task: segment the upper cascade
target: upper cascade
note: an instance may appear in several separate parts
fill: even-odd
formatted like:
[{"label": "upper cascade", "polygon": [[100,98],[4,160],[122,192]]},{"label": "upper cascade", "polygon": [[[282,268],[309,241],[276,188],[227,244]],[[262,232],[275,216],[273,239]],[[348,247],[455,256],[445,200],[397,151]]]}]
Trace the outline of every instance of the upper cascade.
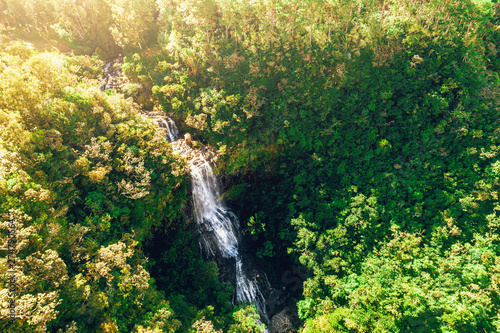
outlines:
[{"label": "upper cascade", "polygon": [[108,61],[107,61],[104,67],[104,78],[101,86],[100,87],[100,91],[106,91],[120,86],[122,82],[123,77],[121,67],[121,58],[119,57]]},{"label": "upper cascade", "polygon": [[177,140],[179,135],[179,132],[176,125],[174,121],[168,117],[156,116],[154,116],[153,119],[157,124],[160,128],[165,128],[167,132],[167,136],[166,137],[169,142],[173,142]]}]

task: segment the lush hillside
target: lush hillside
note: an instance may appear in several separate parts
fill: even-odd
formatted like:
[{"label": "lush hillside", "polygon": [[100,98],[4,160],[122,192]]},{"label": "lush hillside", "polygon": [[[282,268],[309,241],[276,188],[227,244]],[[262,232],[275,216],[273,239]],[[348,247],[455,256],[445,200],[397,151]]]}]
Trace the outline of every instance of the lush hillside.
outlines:
[{"label": "lush hillside", "polygon": [[[255,252],[275,289],[284,287],[293,302],[302,332],[493,332],[500,329],[500,266],[499,229],[500,126],[499,81],[500,6],[492,0],[440,1],[401,0],[397,1],[289,0],[232,1],[226,0],[109,0],[63,1],[61,7],[55,1],[0,1],[0,20],[3,30],[0,70],[1,205],[3,238],[6,243],[10,218],[16,218],[19,253],[19,313],[33,313],[10,324],[7,319],[0,322],[5,330],[62,330],[87,331],[250,332],[257,330],[251,318],[245,322],[245,310],[231,306],[231,287],[219,281],[215,263],[203,261],[186,227],[184,211],[188,197],[189,180],[182,160],[175,156],[154,125],[139,115],[141,109],[164,111],[197,140],[215,148],[220,153],[217,169],[227,182],[225,196],[241,215],[250,250]],[[98,88],[104,57],[123,53],[123,71],[131,82],[120,90],[103,93]],[[64,45],[80,56],[38,52],[14,40],[21,38],[44,50]],[[298,290],[287,284],[286,273],[297,265],[304,275]],[[0,299],[8,305],[6,283]],[[7,251],[0,263],[7,269]]]}]

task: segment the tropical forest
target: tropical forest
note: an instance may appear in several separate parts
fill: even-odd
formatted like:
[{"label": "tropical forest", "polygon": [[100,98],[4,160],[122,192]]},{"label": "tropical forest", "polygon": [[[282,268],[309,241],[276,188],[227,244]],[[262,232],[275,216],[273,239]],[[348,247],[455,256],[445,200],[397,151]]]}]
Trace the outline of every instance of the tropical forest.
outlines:
[{"label": "tropical forest", "polygon": [[0,0],[0,332],[111,333],[223,333],[500,332],[500,2],[489,0]]}]

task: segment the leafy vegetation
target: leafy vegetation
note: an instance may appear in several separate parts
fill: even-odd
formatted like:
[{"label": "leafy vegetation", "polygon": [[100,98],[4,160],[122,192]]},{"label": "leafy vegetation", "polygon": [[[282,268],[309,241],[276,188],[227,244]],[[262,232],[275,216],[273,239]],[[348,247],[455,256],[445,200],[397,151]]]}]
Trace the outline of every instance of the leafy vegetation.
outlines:
[{"label": "leafy vegetation", "polygon": [[[219,281],[216,264],[204,261],[189,236],[182,211],[188,197],[189,184],[184,162],[175,157],[159,130],[139,115],[139,108],[163,110],[200,141],[219,151],[218,171],[232,179],[225,195],[239,211],[251,246],[276,287],[282,287],[278,268],[283,262],[300,264],[307,277],[298,293],[297,313],[304,332],[487,332],[499,330],[499,216],[498,190],[500,173],[499,98],[499,4],[491,0],[441,1],[260,0],[256,1],[203,0],[64,1],[57,12],[53,1],[0,1],[3,48],[0,58],[0,135],[2,147],[0,213],[17,218],[23,313],[32,313],[32,317],[0,322],[6,330],[31,330],[130,331],[256,332],[255,308],[231,308],[231,287]],[[103,93],[96,88],[103,63],[91,54],[102,58],[121,52],[124,56],[123,70],[131,83],[121,92]],[[11,40],[22,34],[67,43],[78,56],[43,53]],[[7,235],[7,222],[1,225]]]}]

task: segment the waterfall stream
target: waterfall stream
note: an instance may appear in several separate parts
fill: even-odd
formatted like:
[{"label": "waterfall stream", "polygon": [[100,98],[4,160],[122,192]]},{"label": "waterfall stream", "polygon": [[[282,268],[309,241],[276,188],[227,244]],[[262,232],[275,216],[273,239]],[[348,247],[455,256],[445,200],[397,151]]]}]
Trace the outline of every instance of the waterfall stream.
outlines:
[{"label": "waterfall stream", "polygon": [[218,255],[234,262],[236,275],[235,298],[237,304],[246,303],[254,304],[263,320],[269,321],[266,310],[265,298],[260,289],[255,277],[250,278],[244,268],[244,260],[241,250],[241,241],[238,217],[220,200],[221,196],[218,181],[214,174],[210,165],[203,155],[192,148],[183,140],[178,140],[179,131],[172,120],[167,117],[156,116],[152,119],[161,127],[165,128],[167,133],[166,138],[173,145],[174,152],[186,158],[188,162],[192,180],[192,188],[194,217],[200,233],[200,246],[207,257],[212,258]]},{"label": "waterfall stream", "polygon": [[120,58],[116,58],[109,61],[104,65],[104,76],[100,88],[101,91],[105,91],[116,88],[120,85],[120,79],[123,77],[122,74],[121,66],[114,66],[120,63]]},{"label": "waterfall stream", "polygon": [[[270,322],[266,309],[266,301],[255,276],[260,276],[254,273],[254,277],[250,277],[245,257],[242,253],[242,249],[238,218],[222,201],[218,181],[213,172],[209,162],[204,158],[203,154],[189,146],[185,140],[179,139],[179,132],[174,121],[168,117],[155,115],[157,116],[149,116],[158,126],[166,130],[165,138],[171,143],[175,153],[179,154],[187,159],[192,181],[193,209],[194,217],[199,233],[199,244],[206,257],[214,259],[219,256],[224,258],[234,266],[235,278],[235,303],[239,304],[246,303],[254,304],[263,321]],[[122,76],[121,67],[114,64],[120,59],[113,59],[104,65],[104,79],[100,89],[106,91],[120,85],[119,81]],[[270,288],[267,278],[263,275],[266,286]],[[264,333],[269,332],[265,328]]]}]

